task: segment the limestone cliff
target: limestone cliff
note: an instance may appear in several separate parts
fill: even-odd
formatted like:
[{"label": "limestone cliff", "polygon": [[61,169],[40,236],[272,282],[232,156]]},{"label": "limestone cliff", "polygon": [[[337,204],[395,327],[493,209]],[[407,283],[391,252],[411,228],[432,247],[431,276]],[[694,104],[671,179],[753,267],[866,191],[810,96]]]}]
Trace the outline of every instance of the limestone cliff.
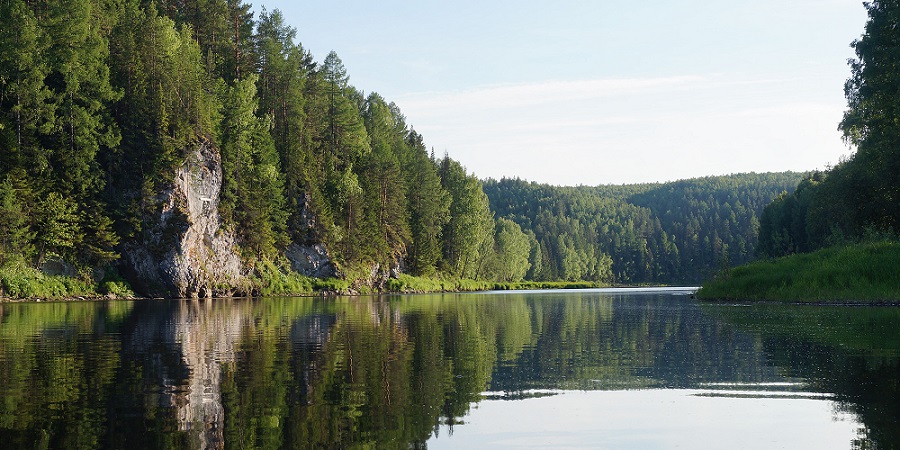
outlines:
[{"label": "limestone cliff", "polygon": [[234,233],[222,227],[222,221],[218,209],[222,178],[221,154],[209,141],[203,140],[189,153],[181,167],[177,169],[173,182],[155,197],[153,204],[157,206],[155,214],[146,221],[139,241],[126,245],[123,254],[123,269],[130,277],[133,285],[146,295],[169,297],[199,297],[226,296],[247,291],[247,280],[238,252]]}]

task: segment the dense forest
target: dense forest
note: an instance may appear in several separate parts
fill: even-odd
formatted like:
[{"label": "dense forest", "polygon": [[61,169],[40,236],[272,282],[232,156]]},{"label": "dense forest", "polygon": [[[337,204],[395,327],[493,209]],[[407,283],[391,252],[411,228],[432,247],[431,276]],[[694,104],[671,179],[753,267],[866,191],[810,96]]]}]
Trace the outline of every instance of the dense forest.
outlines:
[{"label": "dense forest", "polygon": [[511,179],[485,182],[485,189],[496,217],[516,222],[527,234],[532,244],[532,259],[526,278],[537,280],[589,280],[619,283],[696,283],[726,265],[741,264],[754,258],[759,224],[758,217],[763,208],[776,196],[793,188],[801,174],[788,173],[746,174],[702,178],[659,184],[587,187],[557,187]]},{"label": "dense forest", "polygon": [[856,148],[855,154],[828,170],[814,172],[805,176],[793,193],[784,193],[765,209],[761,217],[759,244],[759,255],[773,257],[812,251],[839,244],[896,236],[900,230],[900,154],[897,144],[900,139],[900,105],[898,98],[900,74],[897,50],[900,45],[900,29],[896,26],[900,18],[900,1],[873,1],[865,4],[869,18],[863,36],[851,44],[858,57],[850,61],[851,75],[844,87],[848,108],[839,126],[846,142]]},{"label": "dense forest", "polygon": [[175,280],[173,286],[144,286],[147,291],[193,296],[255,291],[249,281],[286,273],[354,279],[382,279],[402,273],[425,277],[489,280],[583,280],[624,283],[698,280],[718,265],[743,262],[753,255],[760,206],[798,182],[795,174],[748,175],[642,186],[557,188],[510,180],[483,182],[447,155],[436,157],[393,102],[354,87],[339,56],[331,51],[320,64],[296,39],[296,32],[276,9],[255,14],[240,0],[122,1],[83,0],[42,2],[11,0],[0,4],[0,269],[7,274],[39,269],[95,282],[121,274],[133,281],[149,271]]},{"label": "dense forest", "polygon": [[[225,230],[235,233],[243,262],[275,260],[289,243],[323,243],[339,269],[358,263],[397,266],[401,260],[412,274],[429,275],[439,270],[454,276],[474,276],[473,267],[494,227],[480,181],[449,157],[438,159],[427,152],[422,137],[407,124],[398,107],[375,93],[365,94],[351,85],[341,59],[332,51],[320,65],[297,41],[279,11],[263,11],[256,19],[246,4],[231,0],[160,2],[83,0],[41,2],[13,1],[0,4],[0,180],[0,264],[19,259],[39,267],[57,258],[84,268],[103,266],[119,258],[122,250],[133,243],[167,245],[167,240],[146,236],[160,225],[165,192],[195,148],[207,146],[221,159],[221,189],[218,207]],[[176,235],[182,226],[177,223],[163,230]]]}]

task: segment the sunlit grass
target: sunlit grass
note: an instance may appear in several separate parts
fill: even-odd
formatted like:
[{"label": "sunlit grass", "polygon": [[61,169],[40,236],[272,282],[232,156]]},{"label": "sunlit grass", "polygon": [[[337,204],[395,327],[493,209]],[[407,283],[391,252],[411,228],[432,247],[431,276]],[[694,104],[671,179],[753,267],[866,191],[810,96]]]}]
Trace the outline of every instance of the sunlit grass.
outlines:
[{"label": "sunlit grass", "polygon": [[813,302],[891,302],[900,301],[900,243],[889,241],[881,241],[827,248],[813,253],[793,255],[773,260],[759,261],[725,271],[703,285],[697,295],[703,299],[730,300],[759,300]]},{"label": "sunlit grass", "polygon": [[8,265],[0,269],[0,293],[5,297],[17,299],[30,298],[58,299],[70,297],[95,297],[99,295],[94,283],[76,278],[65,276],[53,276],[44,274],[40,271],[23,265]]}]

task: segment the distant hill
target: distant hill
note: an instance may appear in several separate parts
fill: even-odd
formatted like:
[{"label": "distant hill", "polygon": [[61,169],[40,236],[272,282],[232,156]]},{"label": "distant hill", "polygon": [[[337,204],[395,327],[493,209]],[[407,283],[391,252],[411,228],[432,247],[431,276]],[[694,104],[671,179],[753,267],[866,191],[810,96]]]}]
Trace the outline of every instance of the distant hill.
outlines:
[{"label": "distant hill", "polygon": [[597,186],[560,187],[514,179],[486,180],[483,187],[495,216],[515,221],[537,243],[526,279],[543,280],[596,280],[626,284],[649,283],[697,283],[723,266],[741,264],[754,259],[758,237],[759,217],[764,207],[783,192],[792,192],[803,175],[795,172],[777,173],[750,173],[690,179],[666,183]]}]

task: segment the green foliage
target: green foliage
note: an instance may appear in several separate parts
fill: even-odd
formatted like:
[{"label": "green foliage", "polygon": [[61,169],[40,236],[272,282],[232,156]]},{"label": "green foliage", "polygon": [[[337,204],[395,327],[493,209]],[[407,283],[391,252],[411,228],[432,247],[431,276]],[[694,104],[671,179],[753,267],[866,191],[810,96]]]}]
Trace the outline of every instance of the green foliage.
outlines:
[{"label": "green foliage", "polygon": [[311,278],[300,275],[269,260],[261,260],[256,264],[254,274],[251,281],[254,287],[253,288],[258,294],[267,296],[276,295],[294,295],[309,294],[314,291],[314,282]]},{"label": "green foliage", "polygon": [[124,281],[106,281],[101,283],[99,291],[104,294],[111,295],[116,298],[132,298],[136,296],[130,286],[130,284]]},{"label": "green foliage", "polygon": [[493,228],[493,215],[489,207],[489,201],[483,191],[481,182],[473,175],[468,175],[462,165],[446,156],[440,164],[440,173],[442,185],[450,195],[451,201],[449,209],[450,218],[443,230],[444,247],[443,254],[447,272],[452,276],[462,278],[476,278],[486,248],[489,249]]},{"label": "green foliage", "polygon": [[851,43],[858,58],[850,61],[851,75],[844,86],[848,107],[840,126],[846,140],[857,147],[857,152],[842,170],[852,182],[853,191],[843,192],[842,207],[846,209],[858,224],[868,224],[884,230],[900,231],[900,186],[897,182],[897,175],[900,171],[900,152],[896,144],[900,136],[900,110],[897,105],[898,91],[900,84],[900,58],[895,49],[900,41],[900,30],[897,25],[900,14],[900,4],[894,0],[869,2],[865,4],[869,18],[861,38]]},{"label": "green foliage", "polygon": [[519,225],[509,219],[499,218],[496,223],[493,249],[484,256],[483,271],[483,278],[493,279],[504,282],[514,282],[522,280],[530,268],[529,258],[532,247],[528,237],[521,229]]},{"label": "green foliage", "polygon": [[307,199],[306,194],[315,191],[313,196],[321,198],[316,185],[311,179],[319,177],[311,137],[315,127],[309,123],[316,117],[306,109],[315,107],[313,102],[308,102],[306,89],[315,87],[315,83],[307,83],[314,65],[311,55],[298,44],[294,43],[297,31],[284,23],[282,14],[277,10],[270,12],[263,10],[257,24],[256,53],[260,63],[259,75],[257,83],[258,115],[273,118],[271,134],[280,160],[284,181],[284,194],[288,216],[287,222],[288,230],[296,240],[304,241],[312,230],[308,229],[302,215]]},{"label": "green foliage", "polygon": [[[265,293],[371,289],[371,269],[406,270],[413,276],[454,279],[452,290],[482,289],[527,280],[565,280],[590,284],[695,280],[725,260],[740,264],[754,254],[756,219],[762,204],[790,187],[782,182],[792,174],[713,178],[660,185],[557,188],[509,180],[482,182],[449,157],[436,159],[396,105],[374,93],[367,95],[350,84],[347,68],[334,51],[317,64],[277,9],[254,18],[250,5],[239,0],[194,0],[182,2],[115,1],[35,2],[12,0],[0,3],[0,191],[0,263],[27,261],[37,268],[49,258],[60,259],[82,271],[114,265],[122,248],[152,245],[155,253],[170,251],[190,218],[164,201],[178,170],[199,147],[222,159],[222,184],[219,206],[226,229],[234,232],[248,268],[259,262],[258,290]],[[312,282],[281,268],[266,268],[263,261],[277,261],[291,244],[325,244],[337,267],[350,268],[347,281]],[[406,289],[403,281],[390,281]]]},{"label": "green foliage", "polygon": [[97,297],[97,291],[93,282],[66,276],[52,276],[46,275],[35,269],[19,264],[15,264],[0,267],[0,295],[12,298],[31,298],[60,299],[76,297]]},{"label": "green foliage", "polygon": [[877,241],[866,243],[826,248],[815,252],[788,256],[772,260],[763,260],[725,271],[704,285],[698,293],[699,298],[722,300],[754,300],[812,302],[863,302],[900,301],[900,269],[900,244],[896,241]]},{"label": "green foliage", "polygon": [[274,257],[278,247],[283,247],[287,242],[287,214],[284,208],[284,194],[283,176],[270,131],[269,121],[256,116],[256,76],[252,75],[237,82],[224,93],[224,112],[219,135],[222,143],[223,184],[221,194],[220,208],[227,223],[236,223],[243,249],[256,258]]},{"label": "green foliage", "polygon": [[411,272],[416,275],[430,276],[435,273],[442,254],[442,230],[450,219],[451,196],[442,186],[437,166],[427,153],[421,137],[422,136],[411,130],[406,139],[407,149],[402,161],[403,166],[407,168],[406,175],[407,202],[409,209],[411,241],[408,246],[408,254],[407,259]]},{"label": "green foliage", "polygon": [[17,188],[8,177],[0,183],[0,267],[21,258],[29,258],[32,253],[31,244],[34,238],[29,229],[29,218],[27,212],[18,192],[22,188]]},{"label": "green foliage", "polygon": [[366,212],[363,226],[370,245],[376,253],[372,258],[382,263],[389,263],[402,257],[406,246],[410,239],[410,228],[408,216],[407,191],[398,154],[405,150],[403,138],[406,130],[396,123],[390,107],[378,94],[374,93],[366,99],[366,110],[362,113],[370,141],[371,154],[364,160],[362,183],[365,193]]},{"label": "green foliage", "polygon": [[344,293],[349,291],[352,282],[348,279],[330,278],[326,278],[324,279],[313,279],[313,288],[317,291],[321,291],[329,293]]},{"label": "green foliage", "polygon": [[558,187],[525,182],[517,179],[489,180],[484,184],[492,209],[497,216],[512,220],[535,237],[529,257],[533,268],[526,274],[530,280],[581,280],[605,283],[695,283],[717,270],[723,260],[738,265],[753,258],[757,235],[758,217],[764,207],[779,193],[792,188],[800,177],[796,173],[772,174],[746,174],[685,180],[662,184],[586,187]]},{"label": "green foliage", "polygon": [[851,75],[844,86],[848,107],[840,126],[846,141],[858,148],[853,156],[827,171],[808,174],[792,194],[783,194],[767,207],[761,218],[759,255],[774,257],[817,250],[831,245],[854,242],[873,233],[897,234],[900,230],[900,190],[896,177],[900,170],[900,153],[896,144],[900,136],[900,110],[896,107],[900,82],[899,57],[894,49],[900,41],[900,31],[896,26],[900,13],[900,4],[893,1],[876,1],[865,4],[869,17],[864,35],[852,44],[858,58],[850,61]]},{"label": "green foliage", "polygon": [[68,199],[64,198],[55,192],[51,192],[40,205],[39,214],[36,220],[36,244],[38,248],[37,265],[42,264],[46,259],[55,257],[66,258],[74,256],[73,251],[81,236],[79,232],[77,210],[77,204]]},{"label": "green foliage", "polygon": [[396,278],[392,278],[387,281],[386,289],[391,292],[411,293],[430,292],[443,292],[456,290],[457,283],[450,281],[425,277],[418,277],[405,274],[401,274]]}]

